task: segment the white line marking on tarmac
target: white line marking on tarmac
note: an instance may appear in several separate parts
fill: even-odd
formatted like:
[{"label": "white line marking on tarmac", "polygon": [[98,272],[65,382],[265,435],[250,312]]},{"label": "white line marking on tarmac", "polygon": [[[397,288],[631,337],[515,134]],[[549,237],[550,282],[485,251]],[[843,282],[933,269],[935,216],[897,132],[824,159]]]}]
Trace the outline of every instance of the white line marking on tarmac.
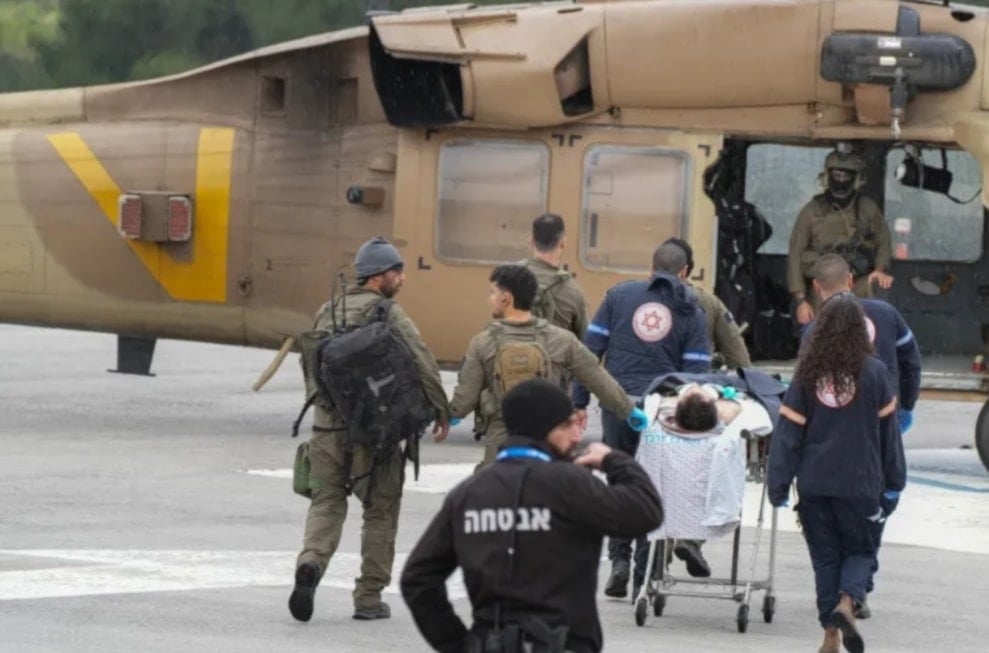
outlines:
[{"label": "white line marking on tarmac", "polygon": [[[0,571],[0,601],[115,594],[231,588],[254,586],[283,586],[288,592],[292,585],[297,551],[131,550],[0,550],[0,556],[52,559],[52,567]],[[351,590],[360,572],[360,554],[336,552],[319,586]],[[467,597],[459,569],[446,583],[451,600]],[[393,570],[402,570],[407,554],[396,554]],[[397,583],[393,582],[384,593],[399,594]]]},{"label": "white line marking on tarmac", "polygon": [[[983,554],[989,551],[989,503],[983,493],[929,485],[919,481],[915,483],[909,482],[896,511],[889,519],[883,537],[883,542],[928,547],[942,550]],[[419,480],[415,482],[408,473],[404,491],[444,494],[473,473],[474,464],[429,464],[421,466]],[[747,483],[742,525],[755,527],[762,485]],[[789,532],[800,532],[792,507],[780,510],[779,530]],[[245,470],[250,474],[286,479],[291,479],[292,469],[271,469],[267,470]],[[979,489],[986,485],[984,480],[962,476],[953,476],[957,485]],[[918,474],[917,478],[924,477],[952,478],[952,475]],[[767,509],[764,528],[769,530],[770,515]]]},{"label": "white line marking on tarmac", "polygon": [[[404,490],[433,494],[446,494],[459,483],[472,475],[476,464],[472,463],[462,464],[435,464],[421,465],[418,480],[414,479],[411,467],[407,468]],[[246,474],[282,479],[292,479],[292,468],[282,468],[280,469],[253,469],[245,470]]]}]

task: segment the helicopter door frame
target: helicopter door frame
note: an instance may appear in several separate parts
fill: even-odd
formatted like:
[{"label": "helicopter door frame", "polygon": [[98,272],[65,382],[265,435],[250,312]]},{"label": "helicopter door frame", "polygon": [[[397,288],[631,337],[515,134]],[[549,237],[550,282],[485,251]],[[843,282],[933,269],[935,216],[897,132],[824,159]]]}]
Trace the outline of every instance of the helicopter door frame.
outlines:
[{"label": "helicopter door frame", "polygon": [[[624,280],[648,277],[651,252],[666,238],[675,234],[689,241],[694,249],[695,266],[693,283],[713,290],[717,226],[713,204],[703,191],[704,170],[717,159],[723,140],[723,134],[697,134],[671,130],[584,125],[522,131],[455,128],[399,131],[393,234],[396,242],[403,250],[407,282],[402,291],[403,305],[424,333],[448,333],[442,341],[430,344],[439,361],[460,361],[470,336],[481,330],[491,317],[485,298],[492,267],[529,256],[529,231],[532,219],[543,212],[557,213],[565,219],[568,237],[563,262],[577,277],[593,314],[607,289]],[[596,148],[623,152],[652,152],[674,156],[683,161],[683,216],[677,233],[658,233],[628,259],[636,261],[639,268],[587,264],[581,250],[584,243],[585,159]],[[472,198],[463,189],[473,184],[478,200],[477,211],[456,204]],[[447,220],[437,212],[445,200],[457,219]],[[504,189],[484,188],[489,179],[501,180]],[[640,195],[625,186],[625,198]],[[641,194],[655,193],[655,188],[645,187]],[[450,155],[460,144],[465,152]],[[476,145],[476,158],[467,150]],[[515,168],[505,162],[510,160],[518,161]]]}]

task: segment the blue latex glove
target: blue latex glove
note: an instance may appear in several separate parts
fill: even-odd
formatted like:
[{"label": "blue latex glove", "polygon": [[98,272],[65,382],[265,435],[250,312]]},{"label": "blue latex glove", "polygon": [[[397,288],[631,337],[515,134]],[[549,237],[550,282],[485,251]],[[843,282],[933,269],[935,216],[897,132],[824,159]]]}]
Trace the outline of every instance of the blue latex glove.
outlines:
[{"label": "blue latex glove", "polygon": [[913,412],[902,409],[897,409],[897,418],[901,434],[905,434],[909,429],[913,422]]},{"label": "blue latex glove", "polygon": [[627,418],[628,425],[635,431],[640,432],[644,430],[648,424],[648,418],[644,411],[637,407],[635,407]]},{"label": "blue latex glove", "polygon": [[451,427],[456,426],[461,423],[462,419],[460,418],[455,417],[451,417],[449,424]]},{"label": "blue latex glove", "polygon": [[898,504],[900,493],[899,491],[891,490],[886,490],[880,500],[880,506],[887,516],[891,515],[896,509]]}]

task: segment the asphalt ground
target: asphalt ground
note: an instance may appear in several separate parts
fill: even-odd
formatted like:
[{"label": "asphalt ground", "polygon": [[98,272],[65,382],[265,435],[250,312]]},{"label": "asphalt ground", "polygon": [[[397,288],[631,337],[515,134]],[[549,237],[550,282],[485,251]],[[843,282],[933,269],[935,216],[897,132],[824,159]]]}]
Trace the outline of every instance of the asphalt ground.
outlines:
[{"label": "asphalt ground", "polygon": [[[354,622],[350,593],[359,563],[360,504],[353,500],[341,547],[316,595],[316,612],[308,624],[295,623],[286,607],[308,502],[292,493],[289,472],[297,442],[288,435],[304,396],[294,355],[259,393],[250,386],[274,355],[271,351],[160,340],[150,378],[109,373],[116,359],[114,336],[0,325],[0,652],[220,651],[269,653],[273,651],[428,651],[393,583],[385,592],[394,616],[388,621]],[[970,447],[978,404],[921,401],[907,443],[911,482],[887,528],[877,589],[869,599],[875,616],[860,625],[870,651],[985,651],[989,634],[989,476]],[[737,632],[735,601],[669,596],[663,616],[636,627],[631,602],[598,597],[606,651],[816,651],[819,641],[811,570],[805,546],[790,513],[782,512],[778,537],[775,617],[769,625],[761,620],[762,592],[754,592],[747,633]],[[468,473],[482,453],[471,437],[469,418],[441,445],[424,440],[422,469],[418,483],[408,475],[397,544],[396,578],[406,555],[440,504],[444,492]],[[750,567],[759,485],[748,487],[740,563],[744,575]],[[728,574],[731,538],[709,541],[705,549],[717,577]],[[455,574],[449,585],[459,615],[470,619],[462,585]],[[767,576],[769,529],[765,529],[757,558],[757,578]],[[601,437],[593,409],[588,439]],[[610,565],[601,563],[598,584],[603,587]],[[683,563],[674,562],[671,572],[684,575]],[[450,392],[456,377],[443,373]]]}]

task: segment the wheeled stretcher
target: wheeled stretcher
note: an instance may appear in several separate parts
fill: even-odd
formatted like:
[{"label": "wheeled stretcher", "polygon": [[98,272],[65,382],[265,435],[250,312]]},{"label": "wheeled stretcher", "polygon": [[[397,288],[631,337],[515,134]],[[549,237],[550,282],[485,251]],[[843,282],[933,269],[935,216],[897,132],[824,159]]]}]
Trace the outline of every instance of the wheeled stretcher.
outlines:
[{"label": "wheeled stretcher", "polygon": [[[736,619],[739,632],[747,632],[752,592],[764,592],[762,610],[764,622],[771,623],[775,610],[774,578],[778,525],[777,511],[771,508],[767,576],[756,579],[767,505],[766,471],[771,434],[777,422],[784,384],[758,370],[744,369],[735,374],[671,374],[656,378],[640,401],[651,422],[642,433],[636,457],[653,480],[664,506],[664,525],[647,536],[650,543],[644,582],[633,602],[636,625],[644,626],[651,603],[653,615],[662,616],[668,596],[726,599],[739,603]],[[680,430],[671,418],[679,388],[691,383],[712,384],[729,401],[736,402],[742,410],[731,421],[708,432],[699,433]],[[675,540],[708,540],[733,535],[730,576],[697,578],[671,575],[669,565]],[[762,485],[748,568],[740,570],[742,506],[747,482]]]}]

